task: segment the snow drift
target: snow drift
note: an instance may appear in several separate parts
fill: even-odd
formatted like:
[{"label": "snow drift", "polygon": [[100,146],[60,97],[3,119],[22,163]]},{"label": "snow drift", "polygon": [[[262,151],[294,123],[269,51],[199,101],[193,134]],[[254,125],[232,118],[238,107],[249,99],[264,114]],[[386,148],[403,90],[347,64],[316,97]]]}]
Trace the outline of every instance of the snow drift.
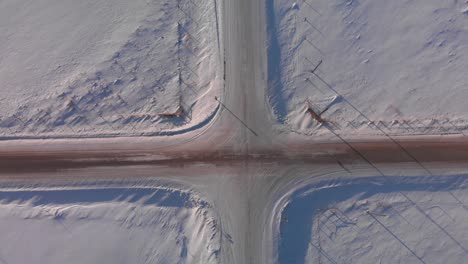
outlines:
[{"label": "snow drift", "polygon": [[136,187],[102,188],[65,188],[3,189],[0,195],[0,229],[2,233],[0,259],[4,263],[42,263],[218,263],[219,237],[217,233],[216,221],[213,217],[209,204],[198,198],[195,193],[173,189],[146,186],[142,188]]},{"label": "snow drift", "polygon": [[[6,138],[34,137],[38,138],[55,137],[140,135],[191,127],[212,117],[217,104],[212,98],[220,92],[222,64],[220,55],[216,13],[213,0],[196,3],[189,1],[111,1],[107,0],[91,1],[70,1],[41,0],[30,2],[8,0],[0,2],[0,39],[0,94],[0,135]],[[181,114],[174,114],[181,110]]]},{"label": "snow drift", "polygon": [[[466,113],[468,109],[464,102],[467,90],[468,76],[465,72],[468,67],[468,18],[465,13],[468,5],[465,1],[437,0],[397,1],[373,0],[299,1],[293,6],[290,0],[267,1],[269,19],[268,24],[269,36],[269,94],[270,102],[279,121],[295,131],[314,135],[328,133],[326,129],[306,112],[306,101],[310,100],[315,112],[322,113],[324,119],[330,120],[334,130],[347,135],[355,133],[383,135],[376,126],[390,134],[423,134],[464,133],[468,124]],[[338,95],[343,99],[339,102],[330,103],[328,99]]]},{"label": "snow drift", "polygon": [[279,263],[443,263],[463,263],[467,253],[467,225],[464,219],[468,216],[467,175],[460,176],[406,177],[401,176],[360,178],[319,182],[296,190],[285,201],[282,209],[279,229],[278,254]]}]

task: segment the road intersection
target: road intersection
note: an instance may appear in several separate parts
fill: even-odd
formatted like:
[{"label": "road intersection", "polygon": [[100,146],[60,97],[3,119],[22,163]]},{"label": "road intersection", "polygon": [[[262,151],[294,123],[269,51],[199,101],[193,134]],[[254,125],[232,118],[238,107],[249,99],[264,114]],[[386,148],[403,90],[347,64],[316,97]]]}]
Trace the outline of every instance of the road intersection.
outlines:
[{"label": "road intersection", "polygon": [[[223,33],[220,37],[225,69],[225,93],[218,99],[221,106],[216,117],[211,123],[195,132],[189,137],[182,135],[167,137],[48,140],[16,140],[0,142],[0,175],[4,180],[53,178],[58,179],[149,177],[160,176],[165,179],[172,179],[197,185],[208,195],[218,211],[223,232],[230,233],[234,242],[222,244],[221,263],[269,263],[272,257],[271,232],[267,230],[274,205],[271,198],[297,181],[314,175],[316,167],[324,165],[330,167],[317,174],[319,179],[326,177],[339,177],[349,170],[366,170],[376,176],[375,166],[383,171],[393,164],[401,163],[423,175],[423,169],[405,151],[432,170],[432,164],[447,162],[465,163],[468,159],[468,142],[464,136],[436,136],[420,138],[403,137],[397,139],[401,146],[384,136],[365,140],[351,140],[344,143],[339,137],[332,141],[324,141],[296,134],[278,125],[268,103],[267,86],[267,40],[265,5],[265,0],[237,0],[218,3],[222,16],[221,25]],[[211,183],[206,186],[205,178],[210,178]]]}]

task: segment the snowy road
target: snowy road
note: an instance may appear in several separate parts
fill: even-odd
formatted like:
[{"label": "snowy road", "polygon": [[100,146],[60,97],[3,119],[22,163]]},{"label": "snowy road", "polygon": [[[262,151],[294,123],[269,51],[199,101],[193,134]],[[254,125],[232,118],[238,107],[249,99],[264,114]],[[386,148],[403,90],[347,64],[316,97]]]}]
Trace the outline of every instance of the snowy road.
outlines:
[{"label": "snowy road", "polygon": [[[123,138],[71,140],[14,141],[0,142],[0,175],[5,182],[40,181],[44,179],[61,182],[75,182],[119,179],[136,181],[150,177],[185,185],[201,194],[211,204],[218,215],[221,249],[219,253],[220,263],[273,263],[278,239],[273,231],[278,221],[276,204],[279,197],[301,185],[327,180],[356,177],[379,176],[380,172],[396,175],[394,162],[407,173],[418,176],[427,175],[427,170],[434,174],[448,174],[468,160],[468,142],[464,136],[436,136],[422,139],[402,138],[400,147],[386,137],[356,141],[350,145],[338,139],[331,142],[322,142],[281,132],[272,115],[266,95],[267,77],[265,0],[238,0],[224,2],[218,6],[222,17],[222,46],[225,63],[225,91],[221,99],[220,111],[214,121],[190,137],[184,135],[168,138]],[[457,162],[457,164],[438,164],[446,161]],[[412,157],[424,165],[418,164]]]},{"label": "snowy road", "polygon": [[[225,70],[225,85],[224,94],[220,100],[220,110],[211,122],[190,133],[171,136],[149,137],[39,140],[14,140],[0,141],[0,154],[3,171],[19,170],[17,164],[30,163],[20,169],[34,170],[40,167],[51,168],[58,166],[62,168],[69,166],[75,168],[81,166],[147,164],[184,161],[216,161],[244,159],[278,160],[285,159],[335,163],[337,158],[345,162],[356,159],[367,159],[374,162],[389,162],[408,161],[415,162],[414,158],[423,161],[466,161],[468,141],[464,135],[389,138],[385,136],[349,139],[351,146],[338,137],[331,140],[310,137],[293,133],[280,126],[273,115],[266,96],[267,84],[266,19],[265,0],[250,1],[241,0],[237,1],[219,1],[217,5],[221,31],[220,46],[224,52]],[[398,147],[395,141],[400,142]]]},{"label": "snowy road", "polygon": [[236,140],[237,145],[244,142],[244,151],[248,153],[249,148],[260,147],[271,144],[273,136],[272,130],[274,123],[270,117],[268,107],[265,98],[266,84],[266,64],[265,37],[266,33],[264,25],[265,18],[264,1],[253,1],[241,0],[239,1],[226,1],[224,9],[225,11],[225,23],[226,67],[226,106],[243,121],[245,125],[234,119],[230,115],[228,122],[241,129],[240,136],[240,140]]}]

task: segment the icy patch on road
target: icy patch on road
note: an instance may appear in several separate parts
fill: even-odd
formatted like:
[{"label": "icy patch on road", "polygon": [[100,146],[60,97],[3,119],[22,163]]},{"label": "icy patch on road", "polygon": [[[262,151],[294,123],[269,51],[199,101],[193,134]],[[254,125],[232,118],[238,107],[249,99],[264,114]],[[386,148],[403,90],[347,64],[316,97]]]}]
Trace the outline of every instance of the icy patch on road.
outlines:
[{"label": "icy patch on road", "polygon": [[465,220],[468,216],[468,176],[418,177],[381,177],[323,182],[304,187],[294,192],[284,203],[279,221],[278,245],[279,249],[278,258],[279,263],[413,263],[463,263],[468,253],[468,224]]},{"label": "icy patch on road", "polygon": [[0,239],[0,258],[5,263],[218,263],[219,239],[216,223],[209,204],[198,198],[195,193],[173,189],[159,188],[143,188],[134,187],[128,188],[76,189],[6,189],[0,192],[0,231],[2,235]]},{"label": "icy patch on road", "polygon": [[[395,1],[375,0],[350,1],[346,0],[326,0],[310,1],[268,0],[269,58],[269,99],[279,122],[300,133],[313,135],[328,134],[330,128],[341,134],[384,135],[376,126],[390,134],[437,134],[458,133],[468,130],[467,108],[465,99],[468,76],[465,72],[468,67],[468,18],[464,12],[468,6],[465,1],[438,0]],[[309,99],[315,112],[322,112],[323,119],[330,120],[329,126],[323,126],[304,109]],[[343,100],[329,108],[320,104],[324,99],[341,94]]]}]

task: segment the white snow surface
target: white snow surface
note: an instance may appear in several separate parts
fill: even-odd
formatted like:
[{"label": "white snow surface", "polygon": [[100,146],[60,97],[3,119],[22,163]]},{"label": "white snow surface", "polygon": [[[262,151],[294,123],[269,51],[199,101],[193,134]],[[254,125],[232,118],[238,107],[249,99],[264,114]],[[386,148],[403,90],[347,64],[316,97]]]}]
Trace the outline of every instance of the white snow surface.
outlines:
[{"label": "white snow surface", "polygon": [[[218,23],[213,1],[195,2],[191,1],[145,0],[126,1],[122,0],[102,0],[66,1],[48,0],[24,1],[7,0],[0,2],[0,124],[0,135],[8,138],[41,137],[61,137],[154,134],[163,131],[187,129],[211,118],[218,104],[212,98],[220,92],[221,65],[220,60]],[[158,114],[175,113],[180,106],[185,111],[182,117],[162,117]]]},{"label": "white snow surface", "polygon": [[[264,177],[254,170],[266,168],[251,165],[248,169],[235,170],[234,177],[220,175],[192,182],[192,187],[208,190],[202,198],[192,190],[178,189],[168,185],[117,186],[41,186],[32,188],[0,186],[0,263],[138,263],[220,263],[221,259],[242,260],[264,252],[255,252],[261,247],[247,238],[269,236],[267,228],[273,229],[273,240],[263,241],[265,248],[275,247],[266,258],[283,263],[464,263],[468,246],[468,196],[466,175],[426,177],[420,176],[356,177],[357,170],[350,177],[332,178],[305,185],[294,183],[294,176],[312,182],[317,175],[298,176],[301,167],[288,170],[288,174],[280,176],[273,165],[267,164]],[[188,130],[211,119],[217,108],[213,97],[221,92],[222,66],[220,61],[218,22],[213,1],[134,0],[62,1],[47,0],[23,1],[3,0],[0,6],[0,72],[0,138],[98,137],[113,135],[155,135]],[[454,0],[322,0],[312,1],[268,0],[269,100],[279,121],[296,132],[312,135],[326,134],[329,128],[317,124],[304,110],[308,98],[316,111],[327,109],[323,117],[332,121],[334,130],[346,134],[381,134],[369,122],[374,122],[389,134],[455,133],[468,126],[464,97],[467,83],[468,3]],[[186,114],[181,118],[162,118],[157,114],[176,112],[180,102]],[[185,167],[187,182],[197,178],[197,170]],[[285,187],[287,195],[282,197],[275,190]],[[275,212],[267,205],[279,203]],[[317,66],[316,75],[309,72]],[[222,245],[223,233],[227,242]]]},{"label": "white snow surface", "polygon": [[405,177],[401,176],[385,177],[356,178],[347,180],[334,180],[319,182],[295,190],[285,200],[279,217],[277,258],[279,263],[453,263],[465,263],[468,252],[468,225],[466,219],[468,215],[467,175],[460,176],[414,177]]},{"label": "white snow surface", "polygon": [[3,189],[0,194],[0,231],[2,235],[0,239],[0,262],[5,263],[155,263],[218,263],[219,238],[210,205],[198,198],[195,193],[182,190],[154,187],[103,188],[95,189],[91,187],[74,189],[69,187],[54,189],[41,188],[27,189]]},{"label": "white snow surface", "polygon": [[[425,134],[458,133],[468,128],[467,106],[465,102],[468,80],[468,17],[466,13],[467,1],[441,0],[417,0],[413,1],[399,0],[328,0],[307,1],[275,0],[267,2],[269,39],[269,92],[270,102],[279,121],[298,133],[318,135],[328,132],[306,112],[306,99],[311,100],[313,110],[318,113],[324,110],[323,117],[331,122],[338,133],[352,134],[384,134],[371,123],[373,122],[388,134]],[[330,99],[341,94],[341,99],[333,103]]]}]

